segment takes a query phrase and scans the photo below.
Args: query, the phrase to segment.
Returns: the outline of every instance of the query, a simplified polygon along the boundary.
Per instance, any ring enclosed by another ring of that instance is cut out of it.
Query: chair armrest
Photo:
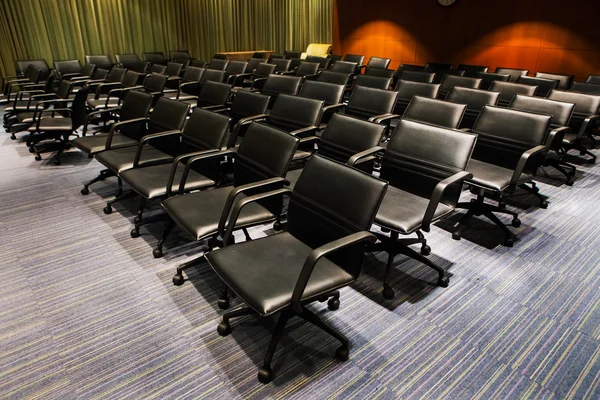
[[[141,118],[137,118],[125,121],[122,121],[115,123],[110,127],[106,142],[105,150],[110,150],[113,136],[115,131],[123,126],[146,121],[150,121],[148,117],[139,117]]]
[[[286,186],[290,186],[290,182],[286,179],[282,177],[274,177],[271,178],[239,186],[232,188],[224,205],[222,213],[219,222],[218,231],[222,238],[225,238],[224,229],[233,204],[237,196],[248,190],[264,188],[277,183],[281,183]],[[228,243],[228,241],[224,241],[224,243]]]
[[[212,110],[213,112],[218,113],[226,112],[230,111],[230,107],[224,107],[224,108],[216,110]]]
[[[366,157],[376,154],[380,152],[384,152],[386,150],[385,147],[379,146],[377,146],[358,153],[354,155],[348,160],[347,165],[351,166],[355,166],[356,164],[360,164],[359,160],[360,160]]]
[[[67,80],[71,77],[86,76],[80,73],[71,73],[61,74],[61,78],[63,79],[67,79]]]
[[[200,107],[198,107],[202,109],[211,111],[223,109],[222,108],[225,106],[221,104],[222,105],[213,105]]]
[[[511,179],[510,186],[516,186],[521,175],[530,158],[533,156],[548,150],[548,147],[544,145],[539,145],[526,151],[522,154],[514,171]]]
[[[117,87],[121,88],[124,86],[119,82],[108,82],[104,83],[97,84],[95,96],[96,101],[98,99],[100,95],[102,90],[105,88]]]
[[[178,80],[176,81],[183,80],[183,78],[179,76],[170,76],[166,79],[169,81],[173,81]]]
[[[389,113],[384,113],[386,114],[377,115],[369,118],[368,121],[370,122],[374,122],[380,124],[383,122],[387,122],[388,125],[390,121],[395,118],[400,118],[401,116],[397,114]]]
[[[37,118],[36,127],[36,132],[40,132],[40,124],[42,120],[42,114],[51,112],[53,114],[52,117],[54,117],[54,113],[59,111],[64,112],[68,112],[70,115],[72,112],[72,110],[68,108],[54,108],[52,109],[40,110],[39,113],[39,117]],[[35,115],[34,117],[34,121],[36,119]],[[36,113],[37,115],[37,110]]]
[[[315,132],[319,129],[318,127],[313,125],[314,126],[310,126],[303,128],[299,129],[289,132],[290,135],[297,136],[302,134]]]
[[[175,176],[177,169],[179,163],[184,163],[188,159],[192,157],[219,152],[219,149],[210,149],[208,150],[198,151],[177,156],[173,161],[172,166],[167,183],[167,187],[166,196],[171,198],[172,194],[172,187]]]
[[[141,155],[144,145],[154,139],[172,136],[181,136],[182,132],[178,130],[172,130],[170,131],[165,131],[146,135],[142,137],[138,145],[133,165],[133,168],[138,168]]]
[[[189,175],[189,171],[191,167],[195,162],[223,156],[236,154],[236,149],[228,149],[201,155],[190,158],[186,163],[185,167],[180,183],[178,190],[179,194],[183,194],[188,175]]]
[[[27,90],[44,90],[45,86],[44,84],[26,84],[22,86],[22,90],[20,91]]]
[[[105,107],[108,107],[109,103],[111,97],[117,97],[119,98],[118,103],[120,104],[121,100],[121,96],[123,92],[129,91],[132,90],[143,89],[143,86],[132,86],[134,87],[119,88],[110,90],[107,96],[105,104]]]
[[[548,135],[546,139],[545,144],[549,149],[556,150],[560,149],[562,146],[562,144],[565,134],[571,131],[571,127],[564,126],[551,130]]]
[[[591,115],[586,118],[582,124],[581,127],[580,131],[577,137],[577,141],[583,138],[584,136],[589,130],[592,124],[599,120],[600,120],[600,115]]]
[[[246,197],[238,201],[233,208],[231,212],[231,216],[228,223],[224,234],[222,237],[223,246],[227,246],[230,241],[230,239],[240,213],[243,207],[248,204],[254,202],[271,197],[286,194],[290,195],[292,192],[292,190],[288,188],[280,188],[278,189]],[[225,214],[229,215],[229,213]]]
[[[334,104],[326,106],[323,107],[323,113],[327,112],[332,111],[346,107],[346,104],[340,103],[336,104]]]
[[[86,137],[87,128],[89,123],[93,118],[102,114],[107,113],[115,112],[120,110],[120,107],[116,107],[114,108],[106,109],[92,112],[86,115],[86,119],[82,130],[82,137]]]
[[[302,313],[301,300],[313,270],[319,260],[323,257],[327,256],[332,253],[352,245],[364,242],[374,243],[376,239],[375,235],[366,231],[360,231],[328,243],[313,250],[306,259],[303,266],[293,291],[291,302],[292,310],[297,314]]]
[[[252,84],[250,89],[253,90],[255,90],[255,84],[258,82],[266,81],[268,79],[266,78],[257,78],[253,80]]]
[[[430,225],[434,216],[434,214],[447,188],[456,183],[464,181],[466,179],[470,179],[474,176],[467,171],[461,171],[441,181],[435,186],[423,218],[421,229],[426,232],[430,232]]]
[[[316,136],[309,136],[307,137],[301,138],[299,142],[300,144],[315,143],[319,142],[320,141],[320,137]]]

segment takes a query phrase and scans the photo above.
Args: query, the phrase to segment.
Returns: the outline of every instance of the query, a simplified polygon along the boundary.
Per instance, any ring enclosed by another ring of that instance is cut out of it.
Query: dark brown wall
[[[535,71],[573,73],[580,79],[584,79],[588,73],[600,73],[600,17],[600,0],[458,0],[452,7],[442,7],[434,0],[336,0],[334,16],[333,50],[335,54],[351,53],[389,57],[393,60],[390,68],[395,68],[401,63],[423,64],[430,61],[477,64],[489,66],[492,71],[497,66],[525,68]]]

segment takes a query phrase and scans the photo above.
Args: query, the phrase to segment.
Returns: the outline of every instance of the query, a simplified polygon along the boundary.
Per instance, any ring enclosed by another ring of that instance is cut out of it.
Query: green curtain
[[[85,54],[101,54],[140,53],[150,51],[163,51],[166,55],[170,50],[188,49],[194,57],[207,60],[218,51],[271,50],[281,53],[285,50],[303,51],[309,43],[332,43],[333,0],[0,0],[0,72],[1,76],[14,75],[15,60],[45,58],[51,66],[54,60],[78,59],[84,62]]]

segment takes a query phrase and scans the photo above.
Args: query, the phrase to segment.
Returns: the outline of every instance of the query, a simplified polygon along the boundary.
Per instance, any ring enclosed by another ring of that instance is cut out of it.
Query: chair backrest
[[[574,82],[569,90],[569,91],[574,92],[587,94],[594,95],[600,95],[600,84],[587,83],[579,82]]]
[[[387,183],[355,169],[320,156],[315,155],[308,161],[295,186],[289,202],[287,231],[312,249],[330,242],[360,231],[369,230],[387,189]],[[355,279],[359,276],[365,251],[365,243],[359,243],[335,252],[327,258],[341,267]],[[349,199],[341,202],[340,199]]]
[[[396,71],[396,75],[398,79],[402,79],[402,73],[408,71],[423,72],[425,67],[424,66],[409,64],[400,64],[400,65]]]
[[[38,82],[40,78],[41,70],[34,65],[35,64],[28,64],[26,68],[24,74],[23,73],[24,78],[29,79],[29,81],[36,83]]]
[[[189,66],[185,71],[181,79],[185,82],[199,82],[203,74],[204,70],[203,68],[193,67],[194,66]]]
[[[356,86],[353,90],[345,110],[345,113],[362,119],[367,119],[373,116],[384,114],[392,112],[396,103],[398,92],[394,91],[378,89],[361,86]]]
[[[367,68],[365,72],[366,77],[367,76],[372,76],[377,77],[388,78],[392,79],[394,77],[395,71],[393,70],[377,68]]]
[[[258,78],[266,78],[275,72],[276,65],[272,64],[264,63],[259,63],[259,64],[256,68],[253,73],[253,77]]]
[[[62,79],[62,74],[75,73],[80,73],[82,69],[81,62],[77,59],[72,59],[74,60],[56,61],[54,63],[54,68],[57,73],[59,78]]]
[[[229,62],[225,70],[226,75],[227,74],[241,74],[245,72],[247,66],[247,62],[245,61],[229,61]]]
[[[574,79],[574,75],[568,74],[560,74],[540,72],[536,72],[535,75],[536,78],[541,78],[553,80],[559,80],[558,89],[568,90],[573,83]]]
[[[296,69],[294,74],[297,76],[316,75],[319,69],[319,63],[310,62],[302,61],[298,66]]]
[[[385,130],[385,126],[381,124],[376,124],[342,114],[337,113],[332,115],[320,138],[318,149],[318,154],[322,155],[342,163],[346,163],[352,155],[379,145],[383,137]]]
[[[97,68],[94,73],[93,75],[93,79],[107,79],[109,72],[107,69],[99,68]]]
[[[142,54],[143,60],[149,62],[153,64],[166,64],[167,60],[163,52],[146,52]]]
[[[369,60],[367,64],[367,68],[374,68],[387,69],[391,61],[391,59],[389,58],[385,58],[372,56]]]
[[[231,85],[219,82],[211,81],[207,81],[203,86],[198,95],[197,99],[197,103],[198,107],[202,107],[214,105],[224,105],[227,101],[230,94],[231,89]]]
[[[113,65],[112,61],[108,55],[87,55],[86,54],[85,59],[86,64],[94,64],[97,68],[101,68],[105,69],[110,70]]]
[[[182,132],[182,147],[185,149],[189,144],[198,150],[219,149],[224,148],[227,137],[231,120],[228,116],[212,112],[199,108],[195,108],[187,122]],[[190,152],[187,149],[182,151]]]
[[[268,58],[267,62],[271,63],[270,62],[275,59],[285,59],[285,56],[282,54],[272,53]]]
[[[435,72],[434,83],[441,83],[445,76],[449,75],[454,76],[458,76],[462,77],[464,75],[464,71],[454,70],[455,69],[450,69],[444,70],[446,69],[440,69]]]
[[[72,86],[72,82],[71,82],[67,80],[62,80],[59,84],[59,85],[56,92],[57,97],[61,99],[67,99],[71,93]]]
[[[169,55],[172,60],[180,59],[181,60],[189,60],[192,58],[188,50],[178,50],[176,51],[170,51]]]
[[[492,91],[500,92],[500,95],[498,99],[498,105],[503,106],[508,106],[512,100],[515,95],[519,94],[524,95],[533,96],[536,90],[535,86],[526,85],[509,82],[498,81],[493,81],[489,90]]]
[[[454,86],[449,92],[446,98],[447,101],[460,104],[465,104],[467,107],[467,112],[474,112],[478,115],[485,105],[496,105],[500,94],[499,92],[487,91],[485,90]]]
[[[308,62],[317,63],[319,64],[319,68],[322,69],[327,69],[328,66],[331,61],[331,59],[325,57],[311,56],[307,56],[305,60]]]
[[[324,104],[323,101],[282,94],[277,97],[270,113],[267,118],[268,124],[289,132],[294,130],[318,125],[321,117],[322,109]]]
[[[590,74],[589,74],[585,82],[588,83],[596,84],[600,84],[600,75]]]
[[[398,124],[391,137],[383,156],[380,177],[389,182],[393,186],[429,200],[434,189],[439,182],[457,173],[466,169],[477,140],[476,135],[464,132],[402,119]],[[454,207],[460,194],[462,183],[458,183],[449,188],[441,202]]]
[[[284,57],[290,59],[298,59],[301,57],[302,53],[302,52],[295,51],[291,51],[285,50],[284,53]]]
[[[449,63],[441,63],[427,62],[424,68],[425,73],[426,72],[437,72],[441,70],[445,71],[450,70],[452,70],[453,64]]]
[[[169,78],[165,75],[153,73],[146,77],[144,83],[144,87],[147,91],[152,92],[162,92],[166,85],[168,79]]]
[[[510,76],[509,82],[511,82],[516,83],[520,76],[526,76],[529,74],[529,70],[527,69],[505,68],[507,67],[497,67],[494,72],[494,73],[501,74],[506,74]]]
[[[482,80],[480,88],[484,90],[490,90],[491,84],[492,86],[493,81],[499,81],[508,82],[510,78],[510,75],[506,74],[493,73],[487,72],[476,72],[475,77]]]
[[[483,109],[473,127],[472,131],[478,134],[477,144],[472,158],[491,164],[514,170],[524,152],[534,147],[544,143],[552,116],[545,114],[539,114],[500,107],[487,106]],[[527,172],[534,172],[534,169]]]
[[[106,81],[112,83],[116,82],[120,82],[122,83],[127,72],[127,68],[113,67],[108,74]]]
[[[338,61],[331,67],[330,71],[333,72],[347,74],[354,74],[356,70],[357,66],[357,62],[342,61]]]
[[[281,94],[285,94],[296,95],[300,87],[302,80],[300,77],[271,74],[268,77],[262,89],[262,93],[276,97],[277,95]]]
[[[400,80],[397,84],[394,90],[398,92],[398,101],[402,99],[410,101],[414,96],[418,96],[432,98],[436,98],[440,87],[440,85],[438,84],[417,82],[411,81]]]
[[[149,123],[149,129],[150,133],[172,130],[182,130],[184,124],[189,110],[189,105],[185,103],[169,99],[165,97],[160,97],[156,103],[150,116]]]
[[[217,82],[223,82],[225,76],[224,71],[220,70],[205,69],[199,81],[200,86],[201,86],[210,81]]]
[[[263,60],[267,58],[265,52],[254,52],[252,56],[252,58],[262,59]]]
[[[260,93],[242,90],[237,92],[237,93],[230,107],[229,115],[233,118],[233,122],[237,123],[240,119],[255,115],[264,114],[266,113],[268,106],[270,97]]]
[[[448,128],[458,128],[465,112],[467,106],[463,104],[457,104],[436,99],[414,96],[410,102],[403,115],[402,119],[408,119]]]
[[[596,115],[600,113],[600,96],[597,96],[579,93],[556,90],[552,90],[547,97],[549,99],[567,102],[575,104],[574,113],[584,116]]]
[[[258,66],[260,64],[264,62],[264,59],[256,58],[250,58],[247,63],[245,71],[247,73],[252,73]]]
[[[82,70],[81,73],[83,76],[90,77],[92,76],[96,68],[96,65],[92,64],[86,64]]]
[[[322,71],[317,78],[317,81],[321,82],[334,84],[346,86],[350,80],[351,74],[349,73],[342,73],[327,71]]]
[[[116,57],[117,63],[124,66],[128,64],[137,63],[141,61],[138,56],[137,54],[117,54]]]
[[[374,76],[363,75],[359,75],[355,81],[355,87],[360,86],[388,90],[391,84],[391,78],[386,78]]]
[[[207,64],[205,61],[196,59],[191,59],[193,60],[190,60],[189,66],[201,68],[205,68],[206,64]]]
[[[364,64],[364,55],[350,54],[346,54],[343,59],[343,61],[353,62],[357,64],[357,66],[360,66]]]
[[[122,68],[123,67],[131,71],[137,72],[143,74],[147,73],[150,68],[151,72],[164,73],[164,69],[161,71],[159,67],[165,65],[157,64],[152,64],[146,61],[139,61],[130,63],[122,64]]]
[[[476,78],[477,73],[482,72],[488,72],[488,67],[486,66],[473,65],[463,64],[459,64],[457,68],[455,69],[465,71],[464,75],[465,77],[469,77]]]
[[[530,85],[531,86],[536,86],[537,88],[534,95],[542,97],[546,97],[551,90],[558,88],[559,84],[559,80],[533,77],[525,76],[520,76],[517,81],[518,84]]]
[[[342,60],[343,56],[341,55],[332,54],[328,54],[327,57],[328,58],[330,59],[329,68],[330,70],[337,62]]]
[[[417,71],[408,70],[404,71],[400,77],[401,80],[408,81],[424,83],[433,83],[435,78],[435,73],[431,72]]]
[[[341,103],[345,88],[345,86],[316,81],[311,81],[309,80],[304,83],[298,94],[299,97],[314,99],[324,101],[325,106]]]
[[[39,79],[39,81],[45,81],[49,76],[51,71],[50,67],[47,62],[43,59],[38,59],[36,60],[17,60],[15,63],[15,70],[18,75],[23,74],[26,69],[28,65],[33,65],[37,67],[41,72]]]
[[[551,127],[559,127],[568,126],[572,114],[574,110],[575,104],[561,101],[546,99],[532,96],[516,95],[511,102],[508,108],[538,113],[551,115]]]
[[[171,76],[179,76],[183,68],[183,64],[174,62],[168,62],[165,71],[166,75]]]
[[[472,78],[461,76],[445,75],[440,84],[440,96],[445,98],[445,96],[450,89],[454,87],[463,87],[475,89],[479,88],[481,84],[481,79],[477,78]]]
[[[212,59],[207,67],[207,69],[223,71],[225,71],[226,68],[229,62],[229,60],[225,59]]]
[[[126,93],[119,112],[120,121],[126,121],[138,118],[143,118],[147,117],[152,106],[154,97],[148,93],[133,90]],[[139,124],[126,125],[120,128],[121,133],[139,140],[143,134],[143,130],[139,128],[146,123],[142,122]]]
[[[90,90],[90,86],[85,85],[78,90],[75,94],[73,101],[71,105],[71,114],[70,116],[72,124],[72,129],[76,130],[83,125],[86,121],[87,114],[86,105],[88,94]]]
[[[291,60],[287,59],[283,59],[275,58],[277,59],[273,59],[268,63],[275,65],[275,72],[284,72],[289,70],[291,62]]]

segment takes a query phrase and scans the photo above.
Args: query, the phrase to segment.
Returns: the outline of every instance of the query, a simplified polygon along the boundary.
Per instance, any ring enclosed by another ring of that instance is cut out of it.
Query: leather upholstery
[[[142,53],[142,56],[145,62],[146,61],[150,62],[153,64],[166,64],[167,61],[165,55],[161,52],[145,52],[147,53]]]
[[[457,76],[461,77],[464,75],[464,71],[459,71],[451,69],[440,69],[435,72],[435,75],[433,83],[441,83],[445,76],[449,75],[452,76]]]
[[[352,155],[379,145],[382,139],[385,129],[383,125],[369,122],[356,118],[341,114],[333,114],[319,141],[318,154],[342,163],[346,163]]]
[[[590,74],[589,74],[585,82],[587,83],[600,84],[600,75]]]
[[[244,73],[246,69],[247,63],[248,62],[242,61],[229,61],[229,62],[225,70],[226,75],[235,75]]]
[[[347,73],[346,74],[342,73],[327,71],[322,71],[317,78],[317,81],[322,82],[340,85],[346,86],[350,80],[351,74]]]
[[[397,84],[395,89],[398,93],[398,97],[396,105],[394,109],[394,113],[402,116],[405,112],[406,108],[414,96],[418,96],[430,98],[436,98],[438,94],[440,86],[439,84],[426,83],[410,81],[406,81],[402,79]]]
[[[264,62],[264,59],[258,58],[250,58],[247,63],[245,71],[247,73],[252,73],[258,66],[260,64]]]
[[[141,61],[138,56],[137,54],[117,54],[116,57],[117,63],[121,65],[126,65],[132,63],[136,63]]]
[[[155,92],[162,92],[166,85],[168,76],[159,74],[153,73],[146,77],[144,84],[144,90],[152,93]]]
[[[587,116],[599,114],[600,108],[600,96],[595,96],[586,94],[556,90],[552,90],[548,96],[548,99],[567,102],[575,104],[574,113]]]
[[[170,51],[169,55],[171,59],[183,59],[181,60],[187,59],[187,60],[191,59],[191,55],[190,55],[189,51],[185,50],[178,50],[176,51]]]
[[[75,59],[74,60],[56,61],[54,63],[54,68],[56,72],[59,79],[62,79],[62,75],[70,73],[78,73],[82,70],[82,66],[79,60]]]
[[[600,84],[588,83],[578,82],[574,82],[569,90],[569,91],[574,92],[587,94],[592,95],[600,95]]]
[[[538,78],[526,76],[520,76],[517,81],[517,83],[522,84],[533,86],[537,86],[537,88],[534,95],[542,97],[546,97],[551,90],[558,88],[560,81],[555,79]]]
[[[270,113],[267,118],[267,124],[289,132],[298,129],[318,125],[323,106],[323,101],[316,100],[282,94],[278,96]]]
[[[367,68],[364,75],[392,79],[395,73],[395,71],[393,70],[377,68]]]
[[[302,61],[295,70],[294,75],[299,76],[313,75],[317,74],[317,73],[319,69],[319,65],[318,63]]]
[[[240,90],[242,91],[238,91],[232,103],[228,114],[233,120],[233,124],[237,123],[240,119],[252,116],[266,113],[269,101],[269,97],[260,93]]]
[[[447,101],[459,104],[465,104],[467,107],[462,121],[459,127],[462,128],[472,128],[472,127],[484,106],[489,105],[496,105],[500,94],[501,93],[489,91],[455,86],[451,89],[446,98]]]
[[[331,61],[332,60],[326,57],[316,56],[307,56],[305,60],[308,62],[314,63],[318,63],[319,65],[319,69],[327,69],[328,66]],[[290,69],[289,66],[288,69]]]
[[[355,81],[355,87],[360,86],[373,88],[385,90],[389,89],[391,82],[391,78],[386,78],[374,76],[364,75],[359,75]]]
[[[357,66],[356,62],[342,61],[337,61],[332,67],[329,71],[339,73],[346,74],[354,74],[356,70]]]
[[[128,169],[132,169],[137,150],[137,146],[131,146],[129,147],[125,147],[103,151],[97,154],[96,159],[108,169],[116,173],[120,173]],[[154,164],[170,162],[173,158],[172,156],[150,145],[144,145],[140,159],[140,164]]]
[[[367,68],[374,68],[387,69],[392,59],[388,58],[376,57],[372,56],[369,60],[367,64]]]
[[[415,82],[426,83],[433,83],[435,77],[435,73],[420,71],[403,71],[401,77],[402,80]]]
[[[86,54],[85,59],[86,64],[93,64],[98,68],[102,68],[108,70],[110,70],[113,65],[112,61],[108,55],[87,55]]]
[[[436,72],[442,70],[451,70],[453,65],[454,64],[444,63],[439,63],[429,62],[424,66],[424,71],[429,72]]]
[[[288,71],[291,63],[291,60],[287,59],[272,59],[269,63],[273,65],[275,65],[275,72],[283,72]]]
[[[169,62],[166,67],[165,73],[169,76],[179,76],[183,68],[183,64],[174,62]]]
[[[508,82],[511,76],[507,74],[492,73],[486,72],[479,72],[475,74],[475,77],[482,80],[480,88],[484,90],[490,90],[491,85],[495,81],[499,81]]]
[[[553,80],[559,80],[558,89],[569,90],[574,80],[574,75],[566,74],[560,74],[540,72],[536,72],[535,75],[536,78],[543,78]]]
[[[195,102],[198,107],[203,107],[215,105],[225,105],[229,97],[231,89],[231,85],[223,83],[212,81],[207,81],[203,86],[196,100],[191,102]]]
[[[212,59],[209,64],[207,68],[208,69],[212,70],[225,71],[226,68],[229,62],[228,60],[224,59]]]
[[[536,86],[532,86],[508,82],[497,81],[493,81],[490,88],[490,91],[500,92],[500,95],[498,99],[498,106],[508,106],[512,100],[514,96],[518,94],[530,96],[533,96],[536,90]]]
[[[446,98],[448,92],[454,87],[464,87],[474,89],[478,89],[481,83],[481,79],[450,75],[445,75],[442,80],[440,84],[440,88],[439,95],[440,98]]]
[[[281,94],[297,95],[302,80],[300,77],[271,74],[267,79],[262,89],[262,93],[271,96],[271,100],[272,102]]]
[[[521,95],[516,95],[513,99],[509,107],[515,109],[537,113],[547,114],[552,116],[551,123],[552,127],[560,127],[568,125],[572,114],[574,110],[575,104],[566,102]]]
[[[514,169],[506,168],[493,164],[481,161],[476,159],[472,159],[469,164],[468,171],[473,174],[473,179],[471,181],[490,190],[499,191],[499,192],[505,190],[510,184],[513,174]],[[528,182],[533,178],[530,174],[523,173],[520,177],[518,183],[524,183]]]
[[[360,66],[364,64],[364,55],[348,54],[346,54],[343,59],[343,61],[353,62]]]
[[[389,113],[393,111],[397,99],[398,93],[394,91],[371,88],[360,86],[356,86],[353,90],[351,96],[345,109],[345,113],[362,119],[367,119],[373,116]]]
[[[455,69],[459,70],[464,71],[464,76],[466,77],[477,78],[477,73],[481,72],[485,73],[488,72],[488,67],[486,66],[473,65],[463,64],[459,64],[459,66]]]
[[[337,85],[323,82],[313,81],[306,81],[297,96],[318,100],[322,100],[326,106],[341,103],[345,87],[341,85]]]
[[[506,68],[504,67],[497,67],[494,72],[498,74],[506,74],[510,75],[509,82],[511,82],[516,83],[520,76],[526,76],[529,74],[529,70],[525,69]]]
[[[223,82],[225,76],[224,71],[219,70],[205,69],[199,81],[199,87],[202,88],[206,82],[211,82],[209,81],[218,82]]]
[[[270,64],[262,62],[257,67],[253,74],[254,78],[266,78],[275,72],[275,70],[276,66],[274,64]]]
[[[458,104],[447,102],[441,100],[415,96],[410,102],[403,115],[403,119],[408,119],[448,128],[457,128],[460,124],[467,106],[463,104]]]

